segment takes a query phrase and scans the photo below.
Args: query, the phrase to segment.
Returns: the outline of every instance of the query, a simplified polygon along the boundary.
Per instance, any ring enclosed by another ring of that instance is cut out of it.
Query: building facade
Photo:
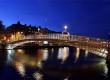
[[[15,24],[13,24],[8,27],[5,29],[5,34],[4,32],[5,35],[3,40],[10,41],[10,40],[19,39],[19,38],[24,36],[27,35],[32,34],[36,34],[43,33],[41,34],[54,33],[59,33],[61,32],[57,32],[49,30],[46,28],[42,28],[41,26],[35,27],[37,26],[27,25],[26,24],[22,25],[19,21]]]

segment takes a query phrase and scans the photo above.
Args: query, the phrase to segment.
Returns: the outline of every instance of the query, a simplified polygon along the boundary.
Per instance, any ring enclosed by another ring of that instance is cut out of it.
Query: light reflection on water
[[[22,77],[26,77],[28,75],[27,71],[30,70],[29,74],[30,73],[32,69],[33,73],[31,74],[35,80],[45,80],[45,76],[47,76],[52,78],[51,76],[55,76],[53,78],[57,78],[58,77],[62,79],[66,80],[70,77],[67,76],[76,76],[75,79],[77,76],[81,76],[82,78],[82,74],[85,78],[87,74],[88,75],[92,78],[92,76],[102,75],[106,76],[108,71],[106,64],[104,59],[100,57],[100,58],[95,56],[95,57],[97,60],[97,61],[93,61],[89,59],[91,53],[88,53],[88,51],[84,51],[84,56],[82,55],[83,53],[81,53],[79,47],[78,49],[77,47],[75,51],[74,49],[76,48],[72,48],[73,50],[73,52],[71,51],[70,53],[70,48],[68,47],[62,47],[58,48],[41,48],[34,50],[30,51],[32,50],[16,49],[18,50],[7,50],[7,62],[11,64]],[[80,63],[80,58],[86,58],[86,60]],[[75,63],[73,61],[70,65],[69,63],[71,63],[67,61],[73,59],[74,59]],[[97,59],[101,59],[101,61],[98,61],[99,60]],[[71,55],[70,57],[68,56]],[[74,56],[75,54],[75,58]],[[91,57],[93,57],[92,55]],[[29,75],[28,77],[30,77]],[[30,69],[27,69],[28,68]]]
[[[7,57],[7,62],[6,60],[7,64],[11,62],[12,60],[12,58],[14,54],[14,50],[7,50],[7,54],[8,52]]]
[[[44,49],[43,52],[43,59],[45,62],[48,58],[48,49]]]
[[[33,75],[33,76],[35,79],[36,80],[42,80],[43,75],[41,73],[37,72],[36,71]]]
[[[63,61],[60,63],[63,63],[67,58],[69,54],[69,48],[67,47],[63,47],[65,48],[59,48],[58,57],[58,59],[61,59]]]
[[[17,62],[13,65],[15,65],[15,67],[20,75],[23,77],[26,75],[25,72],[25,67],[23,63]]]
[[[80,49],[78,48],[76,48],[75,60],[75,62],[78,60],[80,52]]]
[[[88,55],[88,51],[86,49],[85,53],[85,57],[89,56]]]

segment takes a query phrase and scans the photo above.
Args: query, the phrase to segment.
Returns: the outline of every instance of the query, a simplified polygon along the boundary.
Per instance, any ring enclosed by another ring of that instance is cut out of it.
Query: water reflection
[[[40,62],[44,59],[42,58],[43,56],[43,51],[44,53],[43,49],[39,49],[36,53],[36,57],[35,57],[37,60],[37,67],[43,68],[42,67],[42,62]]]
[[[85,53],[85,57],[89,56],[88,55],[88,51],[86,49]]]
[[[41,73],[37,72],[36,71],[33,75],[33,76],[35,79],[36,80],[42,80],[43,75]]]
[[[0,50],[0,64],[1,66],[4,62],[5,63],[6,60],[7,62],[7,56],[6,51],[2,50]]]
[[[7,61],[5,62],[10,63],[11,63],[14,53],[14,50],[7,50]]]
[[[67,47],[63,47],[65,48],[59,48],[58,56],[59,57],[57,58],[62,60],[61,64],[62,63],[66,60],[69,55],[69,48]]]
[[[29,54],[25,52],[28,52],[22,49],[20,50],[21,49],[17,50],[16,51],[14,55],[13,60],[15,63],[18,62],[19,62],[27,66],[33,67],[37,66],[37,67],[41,66],[42,56],[42,50],[38,50],[37,54],[36,55],[36,51],[34,55],[30,55],[34,53],[29,53]]]
[[[48,58],[48,49],[45,48],[43,51],[43,61],[46,61]]]
[[[75,62],[78,60],[80,52],[80,48],[76,48],[75,60]]]
[[[80,49],[81,48],[75,48],[77,49],[66,47],[61,47],[59,48],[41,48],[30,50],[19,49],[13,50],[7,50],[7,62],[11,64],[8,65],[12,65],[16,70],[22,77],[27,77],[34,78],[36,80],[45,80],[45,78],[48,78],[48,80],[51,80],[55,78],[56,80],[60,80],[77,79],[84,77],[88,77],[93,78],[94,75],[94,77],[101,76],[106,76],[108,71],[107,67],[103,58],[100,58],[101,59],[100,61],[98,56],[94,55],[97,60],[97,61],[92,60],[92,58],[90,61],[88,55],[92,53],[88,53],[88,51],[83,51],[84,53],[84,55],[81,54],[83,54]],[[82,58],[83,59],[84,57],[85,61],[83,62]],[[79,60],[81,59],[82,61]],[[71,65],[70,63],[71,61]],[[31,80],[33,80],[32,78]]]
[[[26,75],[25,72],[25,67],[23,63],[19,62],[15,62],[15,67],[20,75],[23,77]]]

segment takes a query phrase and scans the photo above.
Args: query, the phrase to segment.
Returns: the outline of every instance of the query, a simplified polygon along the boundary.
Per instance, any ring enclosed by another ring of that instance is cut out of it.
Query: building
[[[32,34],[36,34],[43,33],[41,34],[52,33],[59,33],[61,32],[57,32],[49,30],[46,28],[42,28],[41,26],[35,27],[37,26],[27,25],[26,24],[22,25],[19,21],[15,24],[13,24],[6,28],[5,33],[4,40],[10,41],[8,40],[20,39],[18,38],[22,37],[26,35]]]

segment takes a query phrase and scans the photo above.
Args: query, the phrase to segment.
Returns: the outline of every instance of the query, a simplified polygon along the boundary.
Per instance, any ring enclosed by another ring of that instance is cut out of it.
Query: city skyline
[[[73,34],[78,34],[92,37],[107,38],[107,36],[110,31],[109,25],[110,25],[109,20],[110,22],[110,12],[109,8],[110,6],[110,2],[107,0],[82,0],[84,1],[80,0],[0,0],[0,9],[1,13],[0,14],[0,18],[7,27],[19,21],[22,23],[20,24],[25,24],[35,26],[40,26],[48,28],[49,30],[62,31],[65,25],[69,26],[68,27],[67,31],[68,31]],[[46,18],[46,23],[45,21]]]

